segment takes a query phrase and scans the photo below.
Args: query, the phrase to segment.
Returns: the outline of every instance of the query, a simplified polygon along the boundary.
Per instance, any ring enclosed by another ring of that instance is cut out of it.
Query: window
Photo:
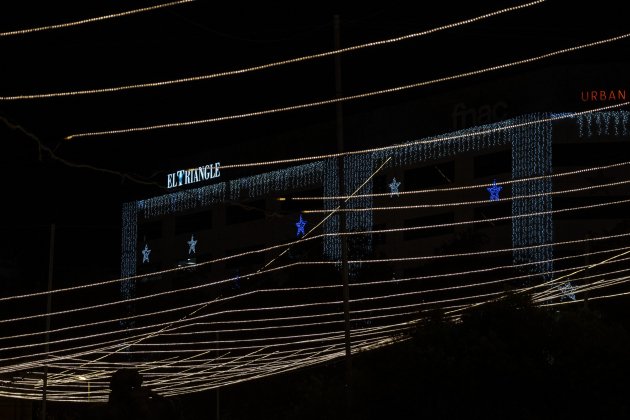
[[[425,226],[448,223],[452,223],[454,220],[454,213],[444,213],[435,215],[419,217],[405,220],[404,223],[404,227],[410,227]],[[441,227],[425,229],[421,229],[409,231],[405,231],[403,235],[404,240],[410,240],[441,235],[454,233],[454,226],[447,226],[445,227]]]
[[[228,206],[226,210],[226,224],[234,224],[241,223],[263,219],[265,218],[266,200],[257,200],[243,203],[235,204]]]

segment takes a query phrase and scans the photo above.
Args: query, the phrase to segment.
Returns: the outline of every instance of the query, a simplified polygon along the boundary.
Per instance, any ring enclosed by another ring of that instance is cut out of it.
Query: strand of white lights
[[[590,285],[585,285],[581,287],[574,287],[570,292],[575,296],[581,293],[588,292],[605,288],[609,288],[613,286],[617,286],[630,281],[630,276],[623,276],[625,277],[620,277],[605,279],[601,280]],[[543,299],[539,299],[535,301],[536,303],[543,302],[559,298],[566,297],[566,292],[556,291],[556,293]]]
[[[282,244],[275,245],[230,256],[222,257],[188,266],[184,267],[176,267],[155,272],[136,275],[124,278],[120,278],[102,281],[76,286],[52,290],[5,297],[0,297],[0,302],[42,296],[64,292],[75,291],[118,283],[123,280],[133,280],[166,274],[188,269],[227,261],[231,259],[240,258],[258,253],[262,253],[310,240],[318,239],[326,236],[321,234],[303,239],[302,238]],[[630,161],[610,165],[588,168],[546,176],[539,176],[503,182],[504,185],[520,182],[526,182],[546,178],[552,178],[608,169],[623,166],[629,165]],[[437,192],[456,191],[467,189],[479,189],[490,184],[483,184],[471,185],[467,186],[421,190],[410,192],[400,192],[400,194]],[[330,197],[332,199],[346,199],[362,197],[366,197],[368,195],[358,195]],[[237,276],[211,284],[217,285],[235,280]],[[370,234],[377,233],[382,233],[382,231],[365,231],[360,233]],[[313,199],[323,199],[326,197],[316,197]],[[309,197],[299,198],[304,200],[309,199]]]
[[[521,250],[580,243],[587,241],[595,241],[628,236],[630,234],[620,234],[604,237],[592,238],[521,247],[463,253],[427,256],[364,260],[353,260],[348,263],[379,263],[397,261],[414,261],[430,259],[485,255],[504,252],[512,252],[516,250]],[[59,328],[47,332],[54,333],[122,321],[122,320],[135,319],[187,309],[198,307],[208,302],[201,303],[154,312],[107,320]],[[54,344],[101,336],[127,332],[133,329],[143,329],[172,324],[179,321],[172,321],[163,323],[123,330],[95,334],[50,341],[49,344]],[[243,311],[276,310],[282,309],[306,307],[325,304],[333,305],[341,302],[321,302],[304,304],[265,308],[249,308]],[[335,261],[320,261],[318,262],[298,262],[268,270],[268,272],[283,269],[291,266],[315,264],[335,264]],[[46,334],[46,330],[4,337],[0,337],[0,340],[14,339]],[[215,300],[212,302],[219,302],[265,291],[257,290],[238,295]],[[0,351],[34,347],[42,344],[27,344],[28,347],[16,346],[0,349]],[[207,315],[215,315],[235,312],[228,310]],[[589,209],[593,206],[585,206]]]
[[[599,252],[595,252],[597,253],[606,252],[604,251],[597,251]],[[595,254],[593,253],[589,255]],[[568,257],[563,257],[566,258]],[[333,315],[335,314],[330,314]],[[298,316],[297,318],[299,318]],[[271,328],[273,328],[272,326]],[[93,346],[92,344],[91,346]],[[439,276],[439,275],[438,274],[438,276]],[[402,279],[401,278],[401,280],[402,280]],[[289,327],[290,327],[290,326],[289,325]],[[295,326],[294,325],[294,327],[295,327]]]
[[[510,281],[548,274],[556,274],[577,269],[578,268],[584,268],[589,266],[584,264],[584,266],[574,267],[550,271],[538,272],[534,274],[532,273],[506,278],[470,284],[445,287],[409,292],[393,295],[374,297],[370,297],[358,299],[353,299],[352,302],[356,302],[364,300],[373,300],[392,297],[396,297],[439,292],[463,289],[477,287],[487,286],[493,284],[505,283]],[[624,259],[616,260],[611,263],[630,260],[630,258],[626,258]],[[389,280],[387,281],[382,281],[376,283],[380,284],[392,282],[394,280]]]
[[[322,338],[307,340],[302,340],[291,343],[278,343],[265,346],[271,348],[276,348],[289,347],[307,343],[324,342],[332,342],[336,341],[343,342],[345,338],[344,338],[343,331],[335,337]],[[174,354],[196,353],[202,349],[160,349],[158,350],[133,350],[130,354],[141,355],[171,354],[176,353]],[[237,347],[227,347],[219,348],[220,351],[227,351],[246,350],[259,348],[261,346],[241,346]],[[211,348],[202,348],[205,350]]]
[[[630,160],[613,164],[586,168],[576,170],[557,173],[549,175],[536,176],[502,181],[500,185],[508,185],[545,179],[550,179],[586,173],[611,169],[630,165]],[[470,185],[451,187],[441,187],[426,189],[406,191],[399,191],[398,195],[410,195],[430,193],[439,193],[478,189],[494,185],[489,183],[479,183]],[[314,200],[318,201],[325,200],[336,200],[353,198],[390,197],[392,193],[377,193],[373,194],[357,194],[349,196],[293,197],[284,199],[286,200],[305,201]]]
[[[355,351],[360,351],[376,349],[394,343],[390,337],[380,339],[366,340],[365,342],[357,343],[354,347]],[[300,367],[304,367],[321,363],[345,356],[345,350],[341,350],[327,358],[322,358],[318,361],[313,361],[313,363],[307,363],[292,369],[287,369],[283,371],[277,371],[271,373],[280,373],[295,369]],[[185,393],[204,391],[215,388],[220,385],[206,385],[192,388],[188,387],[170,395],[181,395]],[[220,386],[232,385],[243,381],[245,380],[240,380],[222,384]],[[256,379],[267,375],[258,375],[260,376],[249,378],[252,379]],[[399,341],[403,341],[400,338]]]
[[[379,327],[370,329],[366,329],[366,333],[369,334],[371,333],[372,334],[380,330],[382,331],[389,332],[386,330],[391,330],[393,326],[394,327],[396,327],[400,326],[395,324],[388,327]],[[402,325],[407,325],[405,324],[399,324]],[[396,332],[397,330],[393,331]],[[340,345],[335,345],[338,346]]]
[[[491,221],[497,221],[506,220],[506,217],[475,221],[453,222],[455,223],[412,227],[351,232],[340,233],[320,234],[304,239],[304,241],[343,234],[348,235],[371,234],[389,233],[405,231],[409,231],[437,227],[448,227],[470,223],[481,223]],[[300,240],[294,241],[257,250],[253,250],[230,257],[225,257],[185,267],[180,267],[139,275],[137,275],[127,278],[132,280],[165,274],[193,267],[199,267],[204,265],[223,261],[229,258],[241,257],[274,249],[291,245],[302,241]],[[34,297],[65,292],[81,290],[89,288],[117,283],[124,279],[121,278],[98,282],[48,291],[37,292],[0,298],[0,302]],[[252,277],[261,273],[252,273],[241,276],[236,276],[221,280],[205,284],[205,287],[216,286],[234,281],[237,278],[242,279]],[[552,210],[551,212],[569,211],[587,209],[592,207],[585,206],[556,210]],[[549,211],[537,213],[525,214],[514,216],[507,216],[507,218],[536,216],[549,213]],[[618,204],[621,202],[615,202],[612,204]],[[163,295],[161,294],[155,294],[154,296]]]
[[[233,351],[240,350],[255,349],[261,346],[239,346],[237,347],[208,347],[201,349],[176,349],[172,350],[168,349],[150,350],[132,350],[130,354],[141,354],[145,355],[152,354],[168,354],[175,353],[179,354],[188,353],[195,353],[204,350]],[[277,343],[266,345],[265,347],[269,348],[293,346],[300,344],[308,344],[306,343],[341,341],[345,340],[344,332],[341,329],[336,336],[328,337],[322,337],[314,339],[306,339],[283,343]],[[367,329],[365,328],[353,329],[353,335],[356,330],[357,332],[356,336],[361,336],[360,333]],[[310,337],[310,334],[306,334],[302,337]],[[400,332],[405,328],[399,328]],[[368,335],[372,333],[364,333]]]
[[[299,355],[299,357],[310,357],[319,354],[323,351],[329,350],[336,346],[329,346],[326,350],[322,350],[315,352],[306,352],[301,349],[296,350],[286,355],[278,357],[269,357],[278,355],[276,351],[270,355],[264,355],[237,365],[233,366],[225,371],[213,372],[214,369],[203,365],[199,366],[196,371],[193,370],[186,374],[181,373],[173,377],[152,382],[151,385],[153,391],[158,392],[174,386],[185,384],[189,384],[200,380],[199,375],[205,375],[204,380],[215,378],[219,378],[233,374],[232,372],[237,371],[242,374],[244,370],[249,373],[261,370],[277,364],[282,360],[286,364],[288,359]],[[252,366],[247,371],[245,366]],[[259,363],[264,360],[264,364]]]
[[[573,276],[579,273],[590,269],[606,263],[612,260],[616,259],[629,253],[630,251],[625,251],[625,252],[618,254],[597,263],[592,264],[584,268],[579,269],[569,274],[532,286],[519,289],[516,290],[516,293],[527,292],[536,289],[544,288],[553,283],[559,283],[563,280]],[[446,316],[463,310],[467,310],[472,308],[490,302],[498,300],[494,299],[486,302],[477,303],[468,305],[466,307],[445,312]]]
[[[573,286],[571,293],[575,294],[606,287],[608,287],[626,282],[628,277],[621,277],[623,278],[607,279],[603,279],[587,284]],[[566,293],[558,289],[559,284],[557,284],[547,290],[534,295],[534,302],[542,302],[566,295],[564,294]],[[621,269],[616,271],[600,273],[593,275],[574,279],[576,282],[604,276],[608,276],[614,274],[618,274],[630,271],[630,269]],[[624,259],[615,261],[623,261],[628,260],[628,258]]]
[[[367,340],[354,344],[354,349],[360,348],[364,348],[368,347],[368,343],[370,342],[370,339],[367,339]],[[376,344],[385,342],[391,343],[391,337],[382,338],[378,337],[380,338],[377,338],[373,345]],[[338,355],[342,355],[345,354],[341,348]],[[200,382],[198,379],[196,382]],[[254,378],[249,378],[252,379]]]
[[[8,96],[0,97],[0,101],[12,101],[17,100],[40,99],[117,92],[143,88],[162,87],[172,85],[213,79],[223,77],[238,75],[311,60],[342,54],[367,48],[396,43],[418,37],[461,26],[542,3],[546,0],[539,0],[528,3],[499,10],[476,17],[441,26],[427,30],[398,37],[338,49],[321,53],[313,54],[241,69],[183,78],[153,82],[124,85],[114,87],[89,89],[38,94]],[[126,13],[121,15],[129,14],[193,1],[195,0],[185,0]],[[19,33],[33,32],[38,30],[57,29],[53,27],[46,27],[29,30],[0,33],[1,36],[15,35]],[[68,26],[75,26],[76,24],[64,24]],[[89,23],[89,19],[80,23]],[[114,18],[119,15],[109,15]],[[103,18],[96,18],[96,20],[103,20]],[[57,27],[66,27],[60,25]]]
[[[341,348],[340,350],[328,356],[323,356],[310,362],[301,364],[282,370],[274,370],[266,374],[261,374],[245,379],[240,379],[227,382],[202,385],[183,387],[163,395],[168,396],[173,396],[203,391],[235,384],[248,380],[252,380],[280,373],[325,362],[345,355],[345,351]],[[362,349],[375,348],[382,343],[387,343],[391,342],[388,338],[384,339],[376,339],[366,340],[358,343],[354,346]]]
[[[398,283],[402,283],[412,281],[434,279],[447,277],[447,278],[474,274],[485,273],[505,269],[515,269],[535,265],[541,265],[547,263],[596,255],[600,254],[620,251],[630,249],[630,247],[621,247],[617,248],[591,252],[560,257],[539,261],[500,266],[471,270],[422,276],[386,280],[352,283],[349,287],[357,287]],[[547,272],[542,273],[538,273],[535,275],[547,274]]]
[[[193,2],[196,0],[180,0],[126,11],[102,16],[84,19],[76,21],[38,27],[4,32],[0,32],[0,37],[5,37],[29,34],[39,32],[66,28],[93,23],[115,18],[123,17],[131,15],[184,4]],[[0,97],[1,100],[28,99],[28,95],[25,97]],[[57,96],[68,96],[61,94]]]
[[[558,291],[557,287],[567,282],[560,280],[555,283],[549,283],[550,287],[546,290],[539,292],[533,294],[532,296],[535,302],[541,302],[546,300],[553,299],[556,297]],[[629,271],[627,270],[616,270],[618,271],[600,273],[589,276],[583,276],[579,278],[574,278],[573,281],[577,282],[581,282],[592,278],[604,276],[613,274],[617,274],[620,272]],[[626,261],[630,258],[625,258],[621,259],[617,259],[610,262],[605,262],[608,264],[618,262]],[[590,285],[585,285],[581,286],[573,286],[572,292],[579,289],[583,289]],[[575,269],[589,267],[589,265],[579,267],[575,267]],[[563,291],[560,295],[564,295]],[[599,282],[595,282],[594,284]]]
[[[247,363],[254,363],[260,360],[255,358],[253,356],[267,348],[264,347],[241,356],[233,358],[230,360],[217,365],[209,364],[214,360],[209,360],[203,363],[177,372],[172,375],[166,376],[166,377],[162,374],[158,379],[147,381],[147,385],[151,385],[153,387],[157,385],[162,385],[174,382],[173,377],[175,377],[175,382],[182,380],[185,382],[188,380],[184,379],[199,373],[200,372],[206,372],[222,368],[241,360],[249,358],[252,359]],[[283,358],[289,357],[296,352],[300,352],[304,350],[300,349],[299,350],[288,352],[290,353]],[[227,370],[228,372],[233,370],[239,365],[236,365]],[[275,352],[271,354],[275,356],[280,352]],[[161,388],[153,388],[154,391],[157,391]],[[271,356],[269,354],[263,357]],[[184,373],[189,372],[188,375]],[[196,369],[199,372],[195,372]]]
[[[481,200],[458,202],[431,204],[405,205],[401,206],[389,206],[361,208],[349,208],[339,209],[336,211],[345,212],[387,211],[394,210],[406,210],[426,208],[439,208],[461,206],[484,204],[489,204],[488,199]],[[607,188],[629,184],[630,180],[624,180],[603,184],[599,184],[583,187],[573,188],[565,190],[554,191],[525,195],[521,195],[513,197],[498,198],[491,203],[508,202],[515,200],[534,198],[594,190],[594,189]],[[329,213],[334,210],[322,209],[314,209],[312,210],[302,210],[302,214],[325,213]]]
[[[415,146],[419,144],[429,144],[489,134],[529,126],[537,125],[560,120],[569,119],[598,112],[619,108],[629,105],[630,101],[617,104],[609,105],[584,111],[562,114],[515,124],[477,131],[470,133],[459,134],[433,139],[422,139],[399,144],[345,152],[276,160],[236,164],[229,164],[221,165],[222,170],[286,164],[304,162],[315,160],[320,160],[352,155],[379,152]]]
[[[351,196],[359,192],[391,159],[389,156],[376,170],[374,170],[366,180],[354,190]],[[316,225],[300,238],[299,241],[301,242],[319,227],[325,223],[325,221],[332,217],[336,210],[340,209],[341,205],[336,208],[338,209],[333,210]],[[292,245],[290,245],[282,252],[263,266],[262,268],[257,271],[257,273],[264,271],[267,267],[274,263],[277,259],[281,257],[285,254],[291,249]],[[348,201],[347,199],[344,201]]]
[[[626,296],[630,295],[630,292],[620,292],[618,293],[614,293],[606,295],[590,296],[588,297],[588,301],[609,299],[610,298]],[[539,306],[548,307],[562,305],[567,304],[571,304],[583,302],[587,299],[583,298],[574,300],[544,304]]]
[[[69,140],[84,137],[90,137],[151,131],[160,129],[190,126],[235,120],[284,112],[299,110],[340,103],[408,90],[454,80],[465,78],[534,62],[556,56],[621,40],[630,37],[630,33],[624,34],[576,46],[554,51],[540,55],[489,67],[425,81],[369,92],[330,99],[264,110],[189,121],[168,123],[137,127],[123,129],[78,133],[66,136],[64,140]],[[568,118],[564,114],[553,118],[558,119]],[[221,169],[228,169],[235,166],[227,165]],[[625,102],[617,105],[621,106],[629,104]]]
[[[584,288],[580,290],[572,291],[575,295],[580,293],[587,292],[626,283],[630,280],[630,276],[623,276],[610,279],[606,279],[599,282],[593,284],[593,287]],[[558,295],[544,299],[538,300],[541,302],[562,297],[565,294],[559,293]],[[615,294],[622,296],[626,294],[626,292],[622,292]],[[583,301],[585,299],[574,299],[573,302]],[[543,304],[539,306],[551,306],[553,305],[547,304]],[[590,301],[591,297],[588,298]]]

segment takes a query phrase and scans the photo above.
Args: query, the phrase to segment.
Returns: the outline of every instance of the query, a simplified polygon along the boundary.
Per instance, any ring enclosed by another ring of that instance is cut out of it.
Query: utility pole
[[[53,269],[54,248],[55,240],[55,224],[52,222],[50,232],[49,259],[48,282],[47,288],[48,292],[47,297],[47,312],[45,333],[45,348],[46,358],[48,359],[49,345],[49,334],[51,321],[50,320],[50,315],[52,308],[52,295]],[[46,420],[47,416],[46,404],[47,402],[47,389],[48,369],[47,360],[44,368],[44,372],[42,394],[42,420]]]
[[[221,387],[217,386],[216,391],[216,420],[220,420],[220,388]],[[215,342],[216,356],[218,359],[219,355],[219,335],[218,328],[215,334],[215,338],[216,344]]]
[[[588,232],[585,236],[586,241],[585,242],[585,261],[587,268],[584,272],[584,276],[586,277],[589,272],[588,269],[589,264],[590,266],[590,235]],[[584,293],[584,308],[588,310],[588,300],[589,296],[588,291],[587,289]]]
[[[349,304],[348,256],[347,235],[341,235],[342,247],[342,273],[343,295],[344,326],[345,332],[345,353],[346,357],[345,370],[346,418],[352,418],[352,361],[350,327]],[[336,102],[336,126],[337,148],[339,153],[344,153],[343,122],[343,110],[341,102]],[[334,57],[335,63],[335,80],[336,98],[340,98],[342,94],[341,61],[341,55],[336,53]],[[344,186],[345,182],[344,167],[344,156],[339,156],[338,161],[339,193],[343,197],[346,193]],[[340,50],[340,20],[339,15],[334,15],[334,46],[335,50]],[[345,199],[340,199],[340,232],[343,234],[346,230]]]

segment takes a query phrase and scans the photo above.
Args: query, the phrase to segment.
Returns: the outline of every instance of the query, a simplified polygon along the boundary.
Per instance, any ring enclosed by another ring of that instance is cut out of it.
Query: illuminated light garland
[[[418,37],[476,22],[488,18],[540,4],[546,0],[540,0],[502,9],[476,17],[464,20],[419,32],[384,40],[371,42],[320,53],[270,63],[241,69],[210,74],[155,82],[133,84],[107,88],[102,88],[38,94],[9,96],[0,97],[0,101],[9,101],[33,99],[42,99],[71,96],[117,92],[135,89],[157,87],[207,80],[217,78],[243,74],[310,60],[322,58],[373,47],[396,43]],[[0,36],[6,36],[71,26],[146,11],[194,1],[195,0],[183,0],[128,12],[66,24],[10,32],[0,33]]]
[[[45,31],[67,28],[106,20],[155,10],[193,2],[196,0],[179,0],[171,2],[117,13],[70,22],[25,29],[12,31],[0,32],[0,37],[5,37],[28,34]],[[28,99],[31,95],[25,95],[27,96],[9,97],[0,97],[1,100]],[[68,95],[60,94],[56,96],[66,96]],[[529,5],[523,5],[524,8]]]
[[[594,118],[591,114],[586,114],[577,118],[578,128],[578,133],[580,138],[596,136],[627,136],[630,132],[630,112],[626,111],[618,111],[616,112],[604,112],[596,114]]]
[[[265,348],[270,348],[292,346],[299,344],[312,343],[317,342],[344,341],[345,339],[343,331],[339,331],[336,336],[323,338],[299,340],[285,343],[277,343],[266,345]],[[164,349],[158,350],[133,350],[132,354],[161,354],[178,353],[178,354],[199,352],[201,349],[178,349],[174,350]],[[206,348],[201,350],[213,350],[226,351],[252,349],[258,348],[258,346],[241,346],[239,347],[230,347]],[[354,337],[361,337],[367,335],[374,334],[374,332],[360,332],[365,329],[355,329],[350,336]],[[405,328],[399,328],[400,332]],[[384,328],[389,326],[379,327],[377,328]],[[497,292],[501,294],[505,292]]]
[[[250,198],[292,188],[309,186],[319,183],[323,177],[324,194],[332,196],[338,195],[337,167],[336,160],[329,159],[322,161],[236,180],[228,183],[232,200],[239,200],[244,189]],[[526,127],[534,123],[538,124],[556,119],[582,114],[556,114],[551,118],[515,124],[507,122],[491,125],[495,129],[467,129],[456,135],[445,135],[384,148],[370,149],[381,151],[393,149],[401,150],[398,160],[408,163],[411,155],[414,161],[428,159],[427,150],[431,143],[452,140],[477,135],[490,136],[491,141],[481,141],[487,145],[507,144],[509,140],[502,136],[500,131],[506,128],[515,128]],[[221,194],[217,197],[212,191],[219,191],[225,196],[226,183],[219,186],[212,186],[190,191],[183,191],[137,202],[137,210],[148,208],[155,209],[149,214],[154,215],[166,212],[174,212],[175,203],[180,208],[183,198],[183,208],[192,208],[196,203],[190,197],[212,197],[211,202],[222,202]],[[122,258],[128,260],[121,265],[135,269],[121,271],[122,277],[131,277],[135,272],[136,257],[134,248],[133,252],[124,252],[125,249],[135,245],[135,238],[125,235],[125,226],[138,223],[132,213],[124,212],[123,234],[124,242]],[[327,259],[338,260],[341,253],[341,242],[339,238],[327,237],[324,241],[324,254]],[[335,214],[324,224],[324,233],[332,233],[339,231],[339,219]],[[440,147],[450,153],[462,150],[462,143],[458,142]],[[123,281],[122,288],[123,299],[134,295]],[[468,139],[465,144],[465,151],[477,150]],[[339,206],[326,200],[325,207],[332,210]],[[505,183],[526,182],[528,178],[511,181]],[[547,177],[531,177],[531,179],[547,179]],[[372,194],[361,194],[357,196],[368,197]],[[452,190],[463,189],[468,187],[456,187]],[[156,213],[155,208],[163,208]],[[363,219],[364,223],[370,222],[368,219]],[[364,249],[369,249],[369,241]],[[573,171],[568,173],[580,173],[580,171]],[[601,168],[613,167],[613,164]],[[371,183],[366,187],[371,189]],[[598,110],[584,111],[593,112]]]
[[[471,137],[483,135],[492,135],[504,131],[508,131],[517,128],[574,118],[603,111],[620,108],[629,105],[630,101],[621,103],[608,105],[588,110],[576,112],[557,114],[550,114],[550,117],[521,123],[507,124],[496,123],[488,125],[496,128],[476,130],[472,129],[460,130],[463,134],[437,136],[437,137],[411,141],[404,143],[345,152],[302,157],[269,161],[222,165],[222,170],[229,169],[237,169],[253,167],[277,165],[335,158],[356,154],[383,152],[415,146],[422,143],[426,144],[443,142],[451,140],[464,139]],[[452,153],[454,154],[462,150],[457,150]]]
[[[630,161],[626,161],[613,164],[587,168],[577,170],[562,172],[544,176],[535,176],[512,180],[507,180],[502,183],[504,185],[511,185],[517,183],[541,180],[542,179],[552,179],[560,177],[568,176],[616,168],[630,165]],[[402,191],[398,193],[401,195],[410,195],[430,193],[457,192],[455,191],[472,190],[492,186],[492,183],[480,183],[476,184],[453,187],[440,187],[428,189]],[[314,200],[314,201],[347,199],[367,197],[384,197],[389,196],[389,193],[378,193],[374,194],[357,194],[353,196],[332,196],[310,197],[293,197],[289,200],[300,201],[305,201]],[[502,198],[500,201],[508,199]],[[477,202],[471,202],[472,205]]]
[[[552,242],[553,229],[551,192],[552,188],[551,178],[542,178],[538,180],[512,184],[512,197],[528,196],[529,198],[512,200],[512,216],[527,214],[539,213],[538,215],[524,218],[516,217],[512,218],[512,245],[515,249],[512,257],[515,264],[523,262],[551,260],[553,248],[548,247],[517,250],[522,246],[542,244]],[[552,174],[552,127],[550,123],[522,127],[512,141],[512,179],[518,179],[535,176],[544,177]],[[534,274],[553,271],[553,265],[549,262],[543,264],[532,266],[529,273]],[[522,117],[518,119],[528,122],[530,117]],[[545,280],[549,278],[542,276]]]
[[[594,296],[589,296],[587,301],[597,300],[601,300],[616,297],[626,296],[630,295],[630,292],[620,292],[606,295]],[[575,300],[558,302],[546,304],[542,304],[539,306],[546,307],[557,306],[561,305],[577,303],[583,302],[587,299],[582,298],[580,299]],[[630,281],[630,276],[622,277],[623,280]]]
[[[446,258],[486,255],[495,253],[515,251],[580,243],[587,241],[598,241],[629,236],[630,234],[618,234],[608,236],[576,240],[514,248],[509,248],[494,250],[480,251],[468,253],[447,254],[435,256],[426,256],[380,259],[351,261],[349,262],[359,264],[368,263],[377,263],[397,261],[413,261],[429,259]],[[83,310],[99,308],[119,304],[120,301],[104,303],[90,307],[86,307],[29,316],[0,320],[0,323],[4,323],[77,312]],[[195,290],[199,288],[224,283],[234,279],[231,278],[226,280],[220,280],[215,283],[158,293],[156,294],[133,299],[134,301],[184,291]],[[170,312],[178,310],[188,309],[206,304],[205,302],[157,312],[133,316],[133,318],[152,316],[161,313]],[[320,261],[318,262],[299,262],[269,270],[271,271],[298,265],[321,264],[330,264],[335,262]],[[264,290],[256,290],[239,295],[228,297],[221,299],[216,299],[210,302],[216,302],[233,299],[247,295],[264,292]],[[91,323],[78,326],[74,326],[63,329],[50,330],[53,333],[81,327],[89,327],[101,324],[99,323]],[[1,340],[25,337],[25,335],[20,336],[0,337]],[[106,322],[113,322],[130,319],[127,317],[108,321]],[[26,335],[27,336],[45,334],[43,330],[42,332]],[[421,228],[440,227],[443,225],[421,227]],[[599,206],[606,205],[606,203],[594,205],[592,206]],[[567,209],[555,210],[553,212],[559,212]],[[537,263],[525,263],[524,266]],[[253,276],[260,273],[255,273],[246,276]],[[630,201],[628,200],[621,200],[624,202]],[[325,288],[330,286],[319,286]],[[164,325],[169,323],[167,323],[157,325]],[[124,331],[118,331],[119,334]],[[90,339],[95,336],[89,336]]]
[[[627,282],[630,277],[626,276],[627,277],[620,277],[612,279],[603,279],[593,283],[579,286],[571,286],[570,290],[573,294],[582,293],[584,292],[612,286]],[[567,282],[562,285],[555,285],[548,290],[539,293],[534,296],[534,302],[536,303],[548,301],[566,295],[566,291],[561,287],[570,282]],[[630,269],[622,269],[610,272],[600,273],[594,275],[583,277],[576,280],[586,280],[598,277],[628,272]],[[575,296],[570,299],[574,300]],[[627,261],[627,258],[622,261]]]
[[[629,253],[630,251],[626,251],[616,255],[599,262],[590,265],[585,268],[579,269],[569,274],[560,277],[555,279],[548,280],[543,283],[532,286],[517,289],[516,293],[527,292],[532,290],[537,289],[543,288],[555,283],[556,284],[560,283],[563,280],[573,276],[579,273],[590,269],[606,263]],[[474,304],[468,305],[460,309],[456,309],[451,311],[447,311],[446,314],[449,315],[462,310],[466,310],[484,304],[484,303],[478,303]],[[486,303],[496,301],[495,299],[485,302]]]
[[[373,207],[365,208],[349,208],[336,210],[340,212],[353,212],[376,211],[384,211],[407,210],[426,208],[440,208],[458,206],[465,206],[483,204],[487,204],[489,200],[479,200],[460,202],[429,204],[394,206]],[[623,185],[630,183],[630,179],[626,180],[618,181],[602,184],[597,184],[585,187],[571,188],[571,189],[530,194],[512,197],[501,198],[492,201],[507,202],[517,200],[533,198],[538,198],[556,195],[587,191],[595,189],[613,187]],[[332,210],[309,209],[301,212],[305,214],[327,213]]]
[[[594,241],[627,236],[630,234],[619,234],[609,236],[552,243],[548,243],[502,249],[432,256],[425,256],[360,260],[350,260],[349,263],[358,265],[372,263],[393,262],[448,258],[463,256],[487,255],[494,253],[523,251],[561,245],[579,243],[587,241]],[[267,291],[263,289],[251,291],[237,295],[200,303],[188,305],[157,312],[134,315],[114,320],[103,321],[60,329],[49,330],[53,333],[86,326],[93,326],[108,322],[123,321],[165,313],[198,307],[211,302],[221,302]],[[84,310],[100,308],[126,302],[115,301],[91,306],[47,313],[0,320],[0,324],[63,314],[73,313]],[[517,216],[508,216],[504,217],[474,221],[467,221],[421,226],[410,228],[399,228],[380,230],[374,232],[390,232],[411,229],[427,229],[448,226],[512,219]],[[152,295],[130,299],[130,301],[136,301],[148,298],[197,289],[230,282],[235,278],[231,278],[177,290],[157,293]],[[305,262],[297,262],[255,273],[249,274],[242,277],[251,277],[300,265],[316,265],[337,264],[333,261],[309,261]],[[603,203],[566,209],[552,210],[551,213],[555,213],[600,207],[610,205],[630,202],[630,198],[607,203]],[[12,336],[10,337],[0,337],[0,340],[23,337],[25,336]],[[533,214],[524,214],[516,217],[529,217]],[[365,232],[347,232],[342,234],[353,234]],[[45,332],[33,333],[36,334],[44,334]],[[544,260],[548,263],[554,260]],[[539,212],[532,215],[537,216]],[[526,266],[531,264],[520,264]],[[330,286],[319,286],[325,288]]]
[[[77,133],[66,136],[64,140],[70,140],[80,138],[133,133],[151,131],[168,128],[183,127],[249,118],[283,112],[299,110],[340,103],[398,92],[464,78],[535,62],[552,57],[621,40],[630,37],[630,33],[625,34],[571,47],[532,57],[485,68],[430,80],[374,91],[353,95],[318,101],[264,110],[189,121],[168,123],[122,129]],[[623,106],[628,102],[618,105]],[[556,119],[566,118],[561,116]]]

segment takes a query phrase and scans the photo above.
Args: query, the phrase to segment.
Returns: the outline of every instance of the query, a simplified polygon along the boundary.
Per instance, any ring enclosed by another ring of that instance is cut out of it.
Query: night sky
[[[120,268],[120,223],[122,202],[163,194],[167,172],[198,163],[199,156],[219,156],[223,164],[255,161],[262,152],[267,159],[296,157],[291,150],[267,150],[265,140],[289,132],[297,144],[313,125],[335,122],[334,105],[218,123],[137,133],[63,140],[70,134],[225,116],[333,98],[335,94],[333,57],[328,57],[247,74],[157,88],[50,99],[0,101],[0,166],[3,189],[0,229],[0,261],[3,267],[0,296],[46,289],[49,224],[56,223],[55,285],[75,284],[118,277]],[[330,7],[314,3],[242,5],[198,2],[66,29],[0,38],[0,96],[86,89],[156,81],[228,71],[333,49],[333,14],[341,15],[341,47],[406,35],[517,4],[512,2],[441,2]],[[343,95],[350,95],[412,83],[504,63],[626,33],[630,27],[618,1],[580,3],[549,0],[543,4],[428,36],[342,55]],[[585,110],[578,96],[581,88],[630,88],[627,74],[630,40],[626,40],[488,74],[343,104],[348,117],[373,110],[502,79],[518,80],[505,89],[516,90],[527,100],[514,106],[515,113]],[[100,0],[76,3],[22,1],[0,15],[0,32],[70,21],[155,4],[145,1],[115,3]],[[528,76],[549,67],[565,67],[576,96],[553,99]],[[303,144],[303,155],[336,152],[334,132],[317,144]],[[450,127],[419,119],[419,135],[432,135],[450,131]],[[364,146],[351,139],[346,146],[351,151]],[[598,74],[583,69],[594,67],[605,70]],[[390,144],[410,139],[391,139]]]

